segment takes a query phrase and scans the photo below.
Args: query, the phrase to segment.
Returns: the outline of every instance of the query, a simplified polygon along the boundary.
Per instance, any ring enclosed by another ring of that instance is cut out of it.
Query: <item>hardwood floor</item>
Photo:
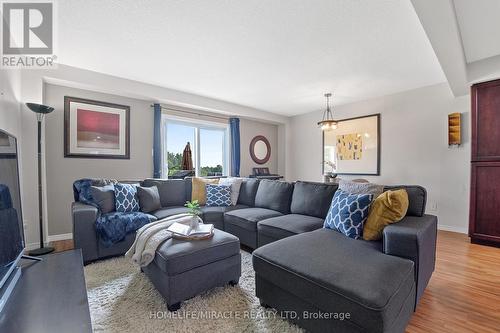
[[[436,269],[426,290],[406,330],[409,333],[418,333],[441,332],[451,333],[468,332],[487,333],[500,332],[500,248],[471,244],[466,235],[451,232],[439,231],[438,236]],[[52,242],[57,251],[62,251],[74,248],[71,240]]]
[[[463,234],[443,231],[439,231],[438,235],[436,268],[429,284],[406,331],[410,333],[439,332],[479,332],[483,333],[492,332],[500,332],[500,248],[471,244],[467,236]]]
[[[71,250],[75,247],[74,246],[73,240],[60,240],[62,241],[58,241],[50,242],[50,246],[54,247],[54,251],[57,252],[61,252],[69,250]]]

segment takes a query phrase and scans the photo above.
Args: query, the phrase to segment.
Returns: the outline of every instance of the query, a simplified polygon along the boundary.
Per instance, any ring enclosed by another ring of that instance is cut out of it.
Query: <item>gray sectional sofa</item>
[[[280,311],[294,311],[297,315],[289,319],[310,331],[363,332],[403,332],[434,270],[436,244],[437,220],[435,216],[425,215],[426,190],[419,186],[392,186],[385,189],[405,188],[409,196],[409,208],[406,216],[402,221],[384,228],[383,241],[373,242],[351,239],[337,232],[322,227],[337,185],[297,181],[293,183],[267,180],[245,179],[242,185],[237,205],[232,207],[202,207],[204,221],[238,237],[241,244],[253,250],[253,263],[256,274],[256,293],[262,305],[273,307]],[[108,248],[100,244],[94,225],[98,213],[95,207],[76,202],[72,206],[75,246],[82,249],[85,262],[125,253],[134,240],[135,234],[128,235],[125,240]],[[141,186],[158,186],[162,208],[152,213],[158,219],[187,211],[182,205],[191,198],[191,183],[189,179],[173,180],[145,179]],[[323,319],[314,317],[313,313],[350,313],[350,320]]]

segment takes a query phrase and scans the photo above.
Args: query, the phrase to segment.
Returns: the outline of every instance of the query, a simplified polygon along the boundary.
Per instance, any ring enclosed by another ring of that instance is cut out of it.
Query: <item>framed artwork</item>
[[[130,159],[130,107],[128,106],[66,96],[64,98],[64,157],[89,158]]]
[[[327,131],[323,131],[323,174],[330,172],[343,175],[380,175],[380,113],[371,115],[340,120],[337,125],[337,129]]]
[[[12,136],[11,136],[4,132],[0,131],[0,157],[8,158],[9,157],[15,157],[17,153],[16,150],[16,139]]]

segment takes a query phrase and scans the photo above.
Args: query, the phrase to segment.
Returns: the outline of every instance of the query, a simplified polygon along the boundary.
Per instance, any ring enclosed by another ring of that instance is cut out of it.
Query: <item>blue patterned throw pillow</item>
[[[206,184],[207,199],[206,204],[208,206],[231,206],[231,185],[218,185]]]
[[[137,189],[135,185],[118,183],[114,185],[115,200],[116,212],[136,212],[140,210],[139,203],[137,196]]]
[[[373,198],[373,194],[350,194],[341,190],[337,190],[332,200],[332,202],[324,223],[324,228],[333,229],[353,239],[360,239],[362,236],[363,226],[369,214],[369,209]]]

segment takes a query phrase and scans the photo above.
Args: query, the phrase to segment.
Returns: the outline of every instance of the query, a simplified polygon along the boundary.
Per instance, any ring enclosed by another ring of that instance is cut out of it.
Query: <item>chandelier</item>
[[[322,131],[327,131],[335,129],[337,129],[338,121],[334,120],[333,118],[333,114],[330,107],[330,98],[332,95],[332,93],[325,93],[324,95],[326,98],[326,109],[323,114],[323,120],[317,123],[320,127]]]

